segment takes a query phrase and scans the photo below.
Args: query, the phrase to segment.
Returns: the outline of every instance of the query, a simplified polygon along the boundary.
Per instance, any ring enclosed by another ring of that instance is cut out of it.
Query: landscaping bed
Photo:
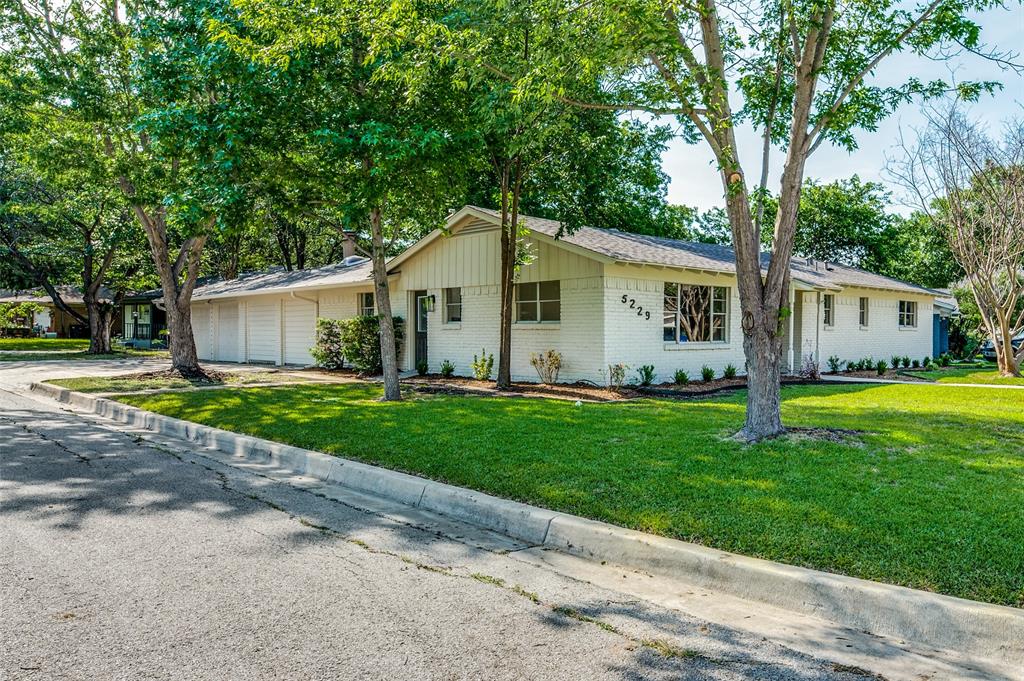
[[[577,405],[571,401],[409,393],[402,403],[379,403],[379,384],[349,383],[270,388],[245,388],[122,396],[121,401],[163,414],[351,458],[528,503],[756,557],[1007,605],[1024,606],[1024,437],[1024,410],[1018,392],[920,385],[793,385],[783,389],[783,417],[799,433],[751,446],[729,439],[743,423],[743,391],[696,401],[650,399]]]

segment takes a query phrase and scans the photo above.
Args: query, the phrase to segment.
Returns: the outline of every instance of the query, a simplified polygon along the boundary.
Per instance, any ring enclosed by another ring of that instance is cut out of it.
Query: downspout
[[[816,294],[816,329],[815,352],[815,362],[819,367],[821,366],[820,347],[820,333],[822,326],[821,320],[822,308],[822,294],[820,290]]]
[[[795,352],[794,348],[795,342],[794,332],[795,302],[795,287],[791,284],[789,295],[789,301],[790,313],[788,317],[788,365],[790,376],[798,372],[794,365],[795,357]]]

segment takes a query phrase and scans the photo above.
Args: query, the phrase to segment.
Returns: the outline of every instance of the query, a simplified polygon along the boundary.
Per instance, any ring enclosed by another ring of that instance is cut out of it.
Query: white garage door
[[[211,329],[210,320],[211,306],[204,304],[200,304],[192,307],[191,313],[193,332],[196,348],[198,358],[202,360],[213,360],[212,354]]]
[[[315,340],[316,306],[311,302],[292,299],[285,302],[285,364],[307,365],[315,363],[309,351],[313,347]]]
[[[248,303],[246,322],[248,337],[248,361],[280,363],[280,303],[277,299],[268,301],[252,301]]]
[[[217,326],[216,330],[217,344],[217,360],[222,361],[235,362],[239,361],[238,353],[239,343],[238,335],[239,309],[237,302],[217,304]]]

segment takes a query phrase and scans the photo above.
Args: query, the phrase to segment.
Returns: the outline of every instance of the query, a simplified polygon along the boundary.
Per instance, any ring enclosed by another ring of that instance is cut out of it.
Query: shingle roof
[[[372,276],[371,262],[366,259],[359,259],[306,270],[289,271],[279,267],[257,272],[245,273],[232,280],[219,279],[196,288],[193,293],[192,300],[200,300],[236,296],[257,293],[268,293],[315,288],[324,288],[364,283],[368,283]]]
[[[562,224],[557,221],[529,216],[520,216],[521,220],[529,229],[620,262],[647,264],[715,272],[735,273],[735,256],[733,248],[721,245],[701,243],[600,228],[582,227],[569,234],[562,234]],[[815,287],[835,289],[850,286],[913,292],[934,295],[929,289],[861,269],[794,256],[791,263],[792,277]],[[500,214],[495,210],[473,207],[478,211],[500,220]],[[762,267],[766,269],[770,261],[770,253],[761,253]]]
[[[52,305],[53,301],[47,292],[42,287],[25,290],[16,290],[0,289],[0,303],[10,303],[35,302],[44,305]],[[55,288],[65,303],[71,305],[77,305],[84,304],[83,293],[77,288],[70,285],[57,285]],[[101,287],[99,293],[99,299],[103,301],[112,301],[115,295],[105,287]]]

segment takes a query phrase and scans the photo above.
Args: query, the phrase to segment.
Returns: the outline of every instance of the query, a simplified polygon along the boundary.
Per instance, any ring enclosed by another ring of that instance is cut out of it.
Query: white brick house
[[[537,380],[529,355],[553,348],[564,357],[560,380],[606,382],[610,364],[654,365],[657,381],[671,380],[677,368],[696,378],[705,364],[720,374],[729,363],[744,373],[739,303],[731,248],[590,228],[561,236],[558,222],[523,216],[530,262],[522,267],[517,281],[512,367],[514,380]],[[483,350],[497,354],[499,317],[499,217],[494,211],[468,206],[449,217],[445,230],[434,231],[389,262],[393,311],[407,319],[406,340],[399,361],[408,370],[424,359],[433,373],[447,359],[459,374],[468,374],[472,357]],[[345,318],[369,309],[373,301],[368,262],[350,259],[344,263],[310,271],[261,273],[198,288],[194,294],[193,323],[201,359],[309,364],[316,317]],[[887,359],[894,355],[923,359],[932,353],[932,322],[936,292],[854,268],[796,258],[792,266],[791,315],[785,320],[785,368],[797,370],[808,357],[824,364],[828,357]]]

